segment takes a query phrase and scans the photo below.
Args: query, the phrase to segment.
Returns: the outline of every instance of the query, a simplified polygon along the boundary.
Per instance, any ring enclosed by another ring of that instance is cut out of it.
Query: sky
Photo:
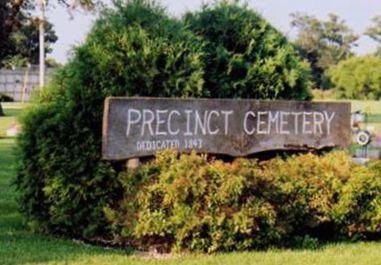
[[[290,14],[296,12],[300,12],[315,16],[320,19],[326,19],[329,13],[334,13],[339,15],[357,34],[362,35],[364,31],[371,23],[371,18],[377,15],[381,15],[381,0],[247,0],[249,6],[257,11],[274,26],[292,39],[296,35],[290,26]],[[83,11],[76,11],[71,14],[63,7],[58,5],[49,7],[46,13],[48,20],[54,24],[58,40],[53,47],[53,53],[49,55],[61,63],[65,63],[69,57],[72,47],[83,42],[93,23],[96,18],[95,14],[89,14]],[[181,16],[184,12],[198,9],[204,3],[212,2],[214,0],[161,0],[162,4],[167,7],[169,13],[175,16]],[[369,37],[361,36],[357,46],[354,50],[356,53],[361,55],[373,52],[375,48],[375,44]]]

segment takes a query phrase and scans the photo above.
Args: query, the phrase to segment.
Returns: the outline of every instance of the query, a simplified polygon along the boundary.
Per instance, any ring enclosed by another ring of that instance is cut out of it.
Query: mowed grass
[[[15,264],[62,264],[85,265],[89,264],[100,265],[108,265],[129,264],[133,265],[168,264],[200,265],[204,264],[213,265],[238,264],[242,265],[251,264],[263,264],[302,265],[309,264],[324,265],[328,264],[345,265],[351,264],[366,265],[381,265],[381,242],[364,242],[331,244],[325,245],[316,250],[279,250],[257,251],[238,253],[229,253],[213,255],[192,254],[178,255],[165,259],[147,258],[139,253],[131,254],[121,249],[110,249],[78,243],[68,239],[56,238],[52,236],[36,234],[28,230],[18,210],[17,193],[12,183],[15,177],[15,142],[13,138],[0,138],[0,265]],[[21,113],[22,108],[10,106],[4,110],[8,116],[0,118],[0,128],[6,128],[8,123],[16,120],[16,116]]]
[[[5,116],[1,116],[0,119],[0,138],[5,137],[6,137],[6,130],[13,124],[11,123],[15,123],[17,120],[16,116],[20,113],[21,113],[21,110],[19,109],[4,109],[4,112]]]
[[[352,100],[351,103],[352,107],[352,111],[362,110],[363,111],[367,112],[372,115],[374,115],[381,114],[381,101],[375,101],[367,100],[369,101],[361,100]]]
[[[360,110],[361,111],[367,114],[367,124],[364,124],[364,129],[366,129],[378,135],[381,135],[381,101],[368,101],[355,100],[351,101],[352,111],[352,112]]]
[[[381,134],[381,101],[363,100],[337,100],[325,99],[323,100],[319,99],[315,101],[324,101],[345,102],[350,102],[351,104],[351,112],[360,111],[367,114],[368,116],[368,120],[367,125],[363,124],[363,129],[368,129],[374,133],[379,134]]]
[[[368,115],[367,118],[367,125],[364,124],[365,129],[367,129],[380,136],[381,132],[381,101],[368,101],[354,100],[350,102],[352,107],[352,112],[360,110]]]
[[[6,137],[6,132],[7,130],[12,124],[17,122],[17,118],[22,112],[29,104],[13,103],[15,102],[5,103],[3,101],[2,105],[5,116],[0,116],[0,138],[2,138]]]

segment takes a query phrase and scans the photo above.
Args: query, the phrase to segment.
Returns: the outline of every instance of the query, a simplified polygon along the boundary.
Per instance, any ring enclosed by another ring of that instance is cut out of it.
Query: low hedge
[[[207,252],[258,249],[274,246],[292,246],[302,241],[327,240],[345,238],[349,239],[381,237],[381,163],[373,163],[367,167],[354,164],[346,153],[337,151],[321,156],[310,154],[297,155],[286,159],[276,158],[261,162],[254,159],[237,159],[230,163],[196,154],[182,155],[169,151],[160,154],[152,161],[129,173],[125,172],[120,174],[124,189],[124,199],[115,207],[107,207],[103,210],[110,221],[115,240],[131,242],[143,248],[158,246],[165,249],[180,250],[193,250]]]

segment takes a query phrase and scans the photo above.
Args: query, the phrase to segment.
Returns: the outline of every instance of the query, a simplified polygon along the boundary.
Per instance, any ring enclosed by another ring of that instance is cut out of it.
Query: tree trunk
[[[4,116],[4,113],[2,108],[1,101],[0,103],[0,116]]]

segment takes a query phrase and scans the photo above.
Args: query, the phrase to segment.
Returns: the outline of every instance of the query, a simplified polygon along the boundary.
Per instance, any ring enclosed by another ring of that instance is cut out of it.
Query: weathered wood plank
[[[218,99],[192,99],[111,97],[106,99],[105,104],[103,124],[103,158],[109,160],[122,160],[130,158],[153,155],[159,150],[171,148],[176,149],[182,152],[187,152],[193,149],[201,153],[221,154],[235,156],[244,156],[259,152],[271,150],[284,150],[317,149],[336,146],[345,148],[350,142],[350,103],[321,102],[240,100]]]

